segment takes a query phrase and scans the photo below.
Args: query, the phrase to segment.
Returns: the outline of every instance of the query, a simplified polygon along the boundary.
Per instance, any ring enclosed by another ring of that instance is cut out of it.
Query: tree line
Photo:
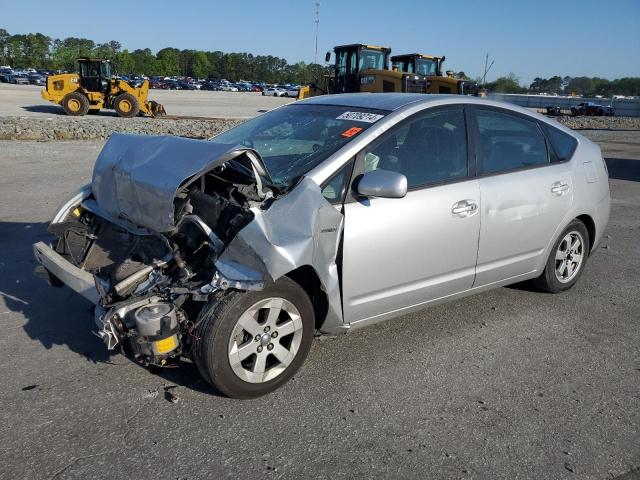
[[[89,56],[109,59],[118,74],[129,75],[166,76],[183,76],[197,78],[223,78],[233,81],[244,79],[274,83],[294,82],[299,83],[309,83],[322,77],[326,69],[321,65],[302,62],[289,64],[285,59],[268,55],[254,55],[250,53],[226,53],[219,51],[207,51],[186,49],[164,48],[154,54],[149,48],[130,51],[122,48],[121,44],[114,40],[104,43],[96,43],[90,39],[70,37],[63,39],[53,39],[41,33],[19,34],[12,35],[4,29],[0,29],[0,65],[9,65],[16,68],[41,68],[53,70],[76,71],[77,67],[76,61],[78,57]]]
[[[507,75],[483,86],[489,91],[499,93],[524,93],[539,94],[576,95],[587,97],[594,97],[598,95],[605,97],[610,97],[614,95],[635,96],[640,96],[640,77],[628,77],[612,80],[596,77],[585,77],[553,76],[549,78],[536,77],[528,87],[522,86],[514,73]]]
[[[291,65],[284,59],[268,55],[254,55],[250,53],[229,53],[188,49],[164,48],[154,54],[149,48],[130,51],[114,40],[104,43],[96,43],[89,39],[71,37],[63,39],[53,39],[41,33],[18,34],[12,35],[4,29],[0,29],[0,65],[9,65],[19,68],[40,68],[70,71],[76,70],[76,57],[91,56],[110,59],[117,73],[130,75],[165,76],[186,76],[196,78],[223,78],[233,81],[242,80],[264,81],[270,83],[284,83],[289,82],[305,84],[320,80],[328,68],[318,64],[300,62]],[[607,97],[614,95],[640,96],[640,77],[630,77],[612,80],[595,77],[584,77],[554,76],[548,79],[537,77],[528,87],[521,85],[517,77],[512,73],[482,86],[491,92],[508,93],[528,93],[573,94],[587,96],[601,95]],[[463,71],[455,74],[459,78],[469,79]]]

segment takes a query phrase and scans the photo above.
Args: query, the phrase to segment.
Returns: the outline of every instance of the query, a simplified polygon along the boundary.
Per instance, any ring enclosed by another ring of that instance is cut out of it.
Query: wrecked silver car
[[[282,385],[297,371],[308,353],[314,333],[338,333],[497,286],[533,278],[543,290],[558,292],[575,285],[608,220],[609,196],[606,172],[599,150],[587,140],[550,121],[513,106],[458,96],[391,94],[358,94],[313,98],[271,111],[207,141],[170,137],[113,134],[95,162],[92,181],[61,206],[48,229],[56,238],[50,246],[42,241],[33,246],[39,273],[55,286],[66,284],[95,305],[96,332],[110,350],[117,347],[144,365],[162,367],[186,356],[194,360],[204,378],[228,396],[247,398],[262,395]]]

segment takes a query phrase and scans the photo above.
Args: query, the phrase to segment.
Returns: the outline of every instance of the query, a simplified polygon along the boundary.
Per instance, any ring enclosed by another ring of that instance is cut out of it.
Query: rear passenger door
[[[526,274],[540,268],[544,251],[568,213],[572,199],[572,181],[567,162],[552,162],[546,139],[538,123],[529,117],[504,109],[474,106],[472,118],[474,122],[476,157],[481,193],[481,224],[475,286],[481,286]]]

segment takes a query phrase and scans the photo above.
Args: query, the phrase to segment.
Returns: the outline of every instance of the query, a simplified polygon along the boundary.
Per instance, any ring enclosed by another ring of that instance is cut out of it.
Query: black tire
[[[138,100],[132,95],[128,93],[122,93],[115,98],[114,103],[114,108],[118,115],[125,118],[131,118],[137,116],[140,110],[140,106]]]
[[[74,116],[82,116],[86,114],[89,109],[89,102],[87,97],[81,93],[76,91],[68,94],[64,97],[61,104],[63,108],[67,115]]]
[[[550,293],[559,293],[568,290],[574,286],[584,271],[590,251],[590,243],[589,234],[584,224],[578,220],[573,220],[563,231],[559,236],[549,254],[543,273],[533,281],[534,285],[541,290]],[[556,275],[556,254],[560,246],[567,235],[574,232],[581,237],[582,247],[582,260],[578,267],[578,271],[569,281],[561,282]]]
[[[313,339],[315,323],[313,306],[306,293],[298,284],[286,277],[283,277],[273,284],[267,285],[262,291],[232,291],[220,292],[203,307],[197,319],[196,339],[193,345],[193,357],[203,378],[224,394],[233,398],[246,399],[259,397],[275,390],[288,381],[301,366],[309,352]],[[279,297],[291,302],[299,312],[302,323],[302,338],[294,358],[284,371],[272,379],[261,383],[251,383],[242,379],[234,372],[229,359],[229,344],[232,334],[241,315],[258,302],[272,297]]]

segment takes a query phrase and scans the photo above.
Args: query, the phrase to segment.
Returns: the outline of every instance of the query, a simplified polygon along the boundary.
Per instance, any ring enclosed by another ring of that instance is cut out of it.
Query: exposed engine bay
[[[120,344],[124,352],[145,365],[164,366],[169,359],[188,354],[194,335],[199,308],[216,294],[228,289],[243,290],[261,289],[265,283],[301,265],[312,265],[317,269],[332,307],[327,315],[333,325],[342,322],[335,258],[343,217],[322,198],[317,186],[310,181],[291,192],[289,201],[270,211],[286,193],[273,186],[258,154],[250,149],[216,145],[209,142],[176,138],[114,134],[97,160],[91,184],[62,207],[48,229],[56,237],[51,249],[41,242],[33,246],[40,271],[54,285],[66,284],[95,303],[96,333],[111,350]],[[288,233],[273,235],[285,216],[296,225]],[[321,231],[333,233],[328,246],[319,245],[317,236]],[[297,246],[292,252],[286,252],[287,242]]]

